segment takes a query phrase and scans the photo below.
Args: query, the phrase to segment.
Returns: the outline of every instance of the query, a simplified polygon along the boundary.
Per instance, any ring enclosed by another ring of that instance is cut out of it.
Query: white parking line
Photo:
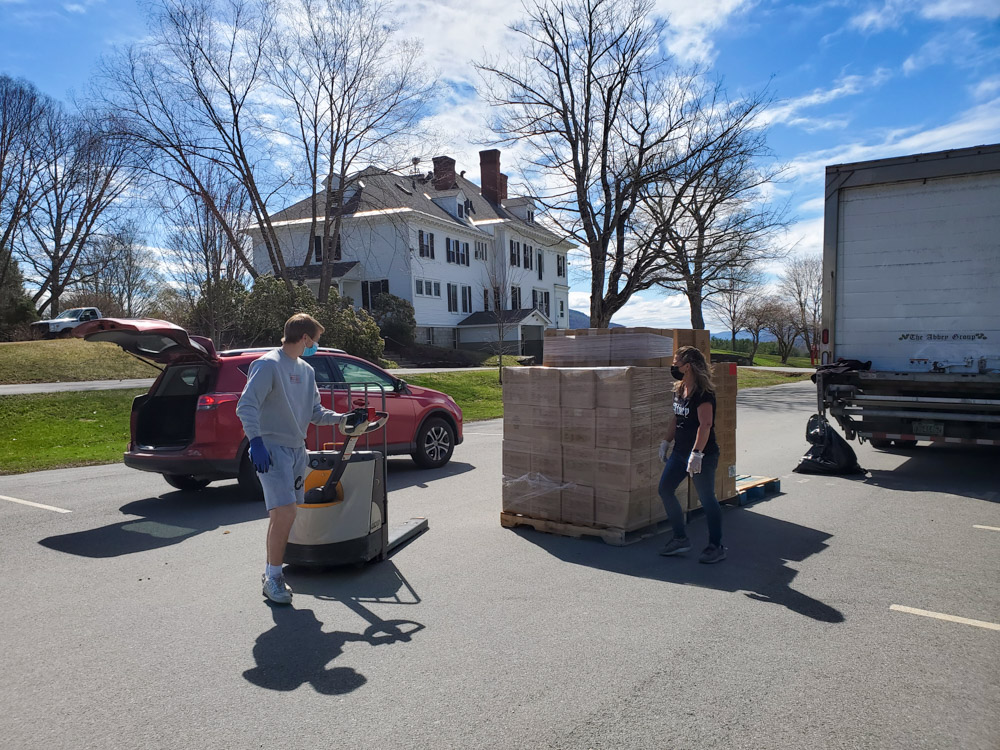
[[[19,499],[7,496],[0,495],[0,500],[4,500],[16,503],[48,510],[61,513],[69,513],[73,512],[70,510]]]
[[[989,526],[983,525],[973,525],[973,528],[987,530],[1000,532],[1000,527]]]
[[[986,629],[1000,631],[1000,624],[966,618],[893,604],[889,609],[897,611],[942,620],[979,627]]]

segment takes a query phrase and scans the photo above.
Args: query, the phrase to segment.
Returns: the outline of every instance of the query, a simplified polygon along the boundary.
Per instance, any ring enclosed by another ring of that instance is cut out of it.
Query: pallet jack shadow
[[[370,610],[370,605],[397,605],[406,607],[420,605],[420,597],[392,562],[357,569],[318,570],[295,567],[287,570],[286,575],[296,592],[297,605],[308,595],[320,601],[339,602],[370,624],[362,632],[340,631],[327,632],[313,610],[296,607],[271,606],[274,626],[259,636],[252,648],[256,666],[242,673],[247,681],[261,688],[278,691],[292,691],[307,684],[322,695],[343,695],[368,684],[367,678],[353,668],[328,666],[343,652],[346,643],[366,643],[373,647],[406,643],[426,626],[412,619],[382,619]]]

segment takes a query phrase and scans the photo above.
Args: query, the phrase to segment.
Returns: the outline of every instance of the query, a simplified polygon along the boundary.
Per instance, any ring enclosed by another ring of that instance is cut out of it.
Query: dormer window
[[[462,203],[458,203],[457,208],[457,210],[458,218],[464,218],[464,206]]]
[[[528,209],[527,214],[527,222],[530,223],[534,223],[534,210],[530,209]]]

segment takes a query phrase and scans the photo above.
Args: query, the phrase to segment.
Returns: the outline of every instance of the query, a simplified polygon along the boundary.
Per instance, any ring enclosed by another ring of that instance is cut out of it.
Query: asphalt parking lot
[[[812,477],[790,473],[805,448],[804,425],[814,400],[810,382],[740,392],[739,471],[782,478],[782,494],[723,514],[729,559],[716,567],[656,556],[662,538],[623,547],[499,527],[501,423],[472,423],[451,464],[439,471],[419,472],[407,458],[390,460],[390,518],[426,516],[431,530],[382,564],[330,572],[289,572],[296,594],[293,608],[273,608],[260,599],[265,523],[263,508],[245,501],[231,482],[195,494],[174,491],[158,478],[115,465],[0,477],[0,546],[5,552],[0,736],[9,748],[705,748],[1000,748],[1000,480],[1000,451],[946,446],[882,452],[857,448],[866,477]],[[703,519],[691,526],[697,552],[706,535]]]

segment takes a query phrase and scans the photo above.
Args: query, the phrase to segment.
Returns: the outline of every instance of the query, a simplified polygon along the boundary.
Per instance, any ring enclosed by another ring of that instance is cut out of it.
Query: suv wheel
[[[453,453],[455,441],[454,431],[448,422],[440,418],[431,418],[426,421],[418,433],[416,450],[411,456],[420,467],[428,469],[441,467],[449,461]]]
[[[245,450],[241,460],[238,478],[238,482],[241,492],[250,500],[258,501],[263,499],[263,491],[255,469],[250,459],[248,450]]]
[[[162,476],[169,485],[179,490],[186,491],[195,491],[203,489],[208,486],[211,480],[197,478],[191,475],[174,475],[166,474]]]

